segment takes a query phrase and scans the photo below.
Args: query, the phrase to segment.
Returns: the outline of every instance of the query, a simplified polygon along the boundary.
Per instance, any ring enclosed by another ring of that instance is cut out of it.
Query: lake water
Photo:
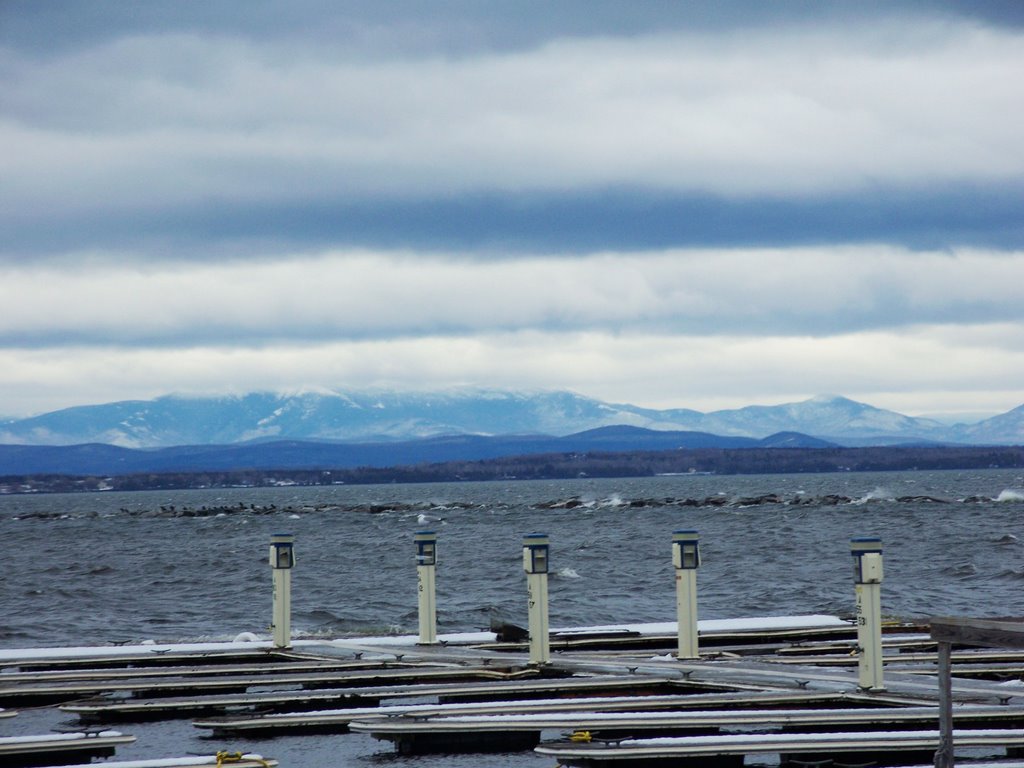
[[[0,588],[0,647],[230,639],[244,630],[266,635],[270,617],[269,538],[274,533],[295,534],[297,563],[293,575],[293,635],[315,637],[416,631],[415,531],[429,529],[438,533],[437,603],[439,632],[486,629],[493,615],[526,625],[526,588],[520,560],[523,534],[542,531],[551,537],[550,619],[552,627],[675,620],[675,596],[670,544],[675,529],[699,530],[703,560],[698,579],[700,618],[854,612],[850,537],[879,536],[884,546],[883,614],[903,618],[943,615],[1000,616],[1024,614],[1024,477],[1020,470],[666,477],[643,479],[253,489],[0,497],[0,526],[6,550]],[[119,757],[148,757],[241,748],[261,751],[288,766],[405,765],[427,768],[551,765],[533,754],[398,758],[387,744],[359,735],[289,737],[227,745],[206,741],[185,722],[124,726],[140,743],[118,751]],[[54,727],[52,709],[0,722],[3,733],[29,733]]]

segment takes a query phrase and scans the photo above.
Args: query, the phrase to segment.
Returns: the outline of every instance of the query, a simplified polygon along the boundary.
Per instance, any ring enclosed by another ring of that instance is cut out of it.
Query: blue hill
[[[512,436],[447,435],[408,441],[348,443],[291,440],[225,445],[198,445],[151,449],[133,449],[103,444],[60,446],[0,445],[0,475],[55,474],[90,475],[117,475],[141,473],[218,471],[252,469],[340,469],[362,467],[385,467],[454,461],[471,461],[532,454],[653,451],[704,448],[762,448],[770,443],[745,437],[724,437],[701,432],[652,430],[626,426],[611,426],[560,437],[540,435]],[[795,441],[819,447],[831,444],[805,436],[790,436],[787,447],[795,447]]]

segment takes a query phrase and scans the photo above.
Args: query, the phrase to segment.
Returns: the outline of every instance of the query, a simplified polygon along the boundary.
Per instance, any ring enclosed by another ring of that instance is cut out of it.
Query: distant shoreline
[[[478,460],[466,460],[387,467],[334,468],[327,466],[209,469],[196,468],[186,471],[113,474],[72,474],[52,473],[0,475],[0,495],[48,493],[350,485],[597,478],[630,478],[662,476],[776,474],[887,471],[1007,469],[1024,469],[1024,446],[887,446],[848,448],[711,448],[650,451],[537,454]]]

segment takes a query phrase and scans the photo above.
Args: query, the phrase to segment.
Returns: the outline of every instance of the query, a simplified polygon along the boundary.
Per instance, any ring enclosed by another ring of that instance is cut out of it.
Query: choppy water
[[[551,535],[551,626],[674,620],[675,596],[669,545],[673,529],[698,529],[704,562],[699,575],[699,611],[702,618],[854,612],[849,538],[879,535],[884,545],[883,613],[906,618],[933,615],[1003,616],[1024,614],[1024,474],[1017,470],[750,476],[692,476],[643,479],[258,489],[0,497],[0,524],[5,554],[0,589],[0,647],[102,643],[113,641],[228,639],[245,630],[264,634],[270,619],[270,570],[265,558],[271,533],[295,534],[297,563],[293,576],[293,632],[310,636],[417,631],[413,532],[430,528],[439,534],[437,597],[440,632],[486,629],[493,614],[526,624],[525,578],[521,569],[521,538],[537,530]],[[261,750],[292,766],[406,764],[385,745],[363,735],[292,737],[231,746]],[[124,727],[139,736],[141,744],[118,751],[121,756],[157,756],[221,748],[197,738],[188,726],[156,725]],[[547,766],[551,762],[526,755],[417,758],[417,767]],[[29,733],[46,713],[26,713],[0,726],[7,733]]]

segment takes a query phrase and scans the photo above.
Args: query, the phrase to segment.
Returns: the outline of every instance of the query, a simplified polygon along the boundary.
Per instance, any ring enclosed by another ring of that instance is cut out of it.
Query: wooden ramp
[[[569,741],[543,744],[535,748],[536,753],[555,758],[564,766],[620,766],[637,765],[692,766],[707,765],[707,758],[715,758],[715,766],[742,766],[746,755],[778,754],[783,765],[794,762],[813,763],[832,759],[836,754],[856,756],[856,762],[892,765],[899,757],[898,753],[914,753],[917,759],[928,759],[938,747],[941,738],[938,730],[922,731],[840,732],[794,734],[765,733],[656,738],[601,742],[577,743]],[[956,747],[989,747],[1000,750],[1024,746],[1024,729],[954,730]]]
[[[54,764],[64,764],[77,760],[90,760],[94,757],[106,757],[114,754],[117,746],[129,744],[136,740],[134,736],[126,735],[116,731],[99,731],[22,736],[0,737],[0,764],[8,768]]]

